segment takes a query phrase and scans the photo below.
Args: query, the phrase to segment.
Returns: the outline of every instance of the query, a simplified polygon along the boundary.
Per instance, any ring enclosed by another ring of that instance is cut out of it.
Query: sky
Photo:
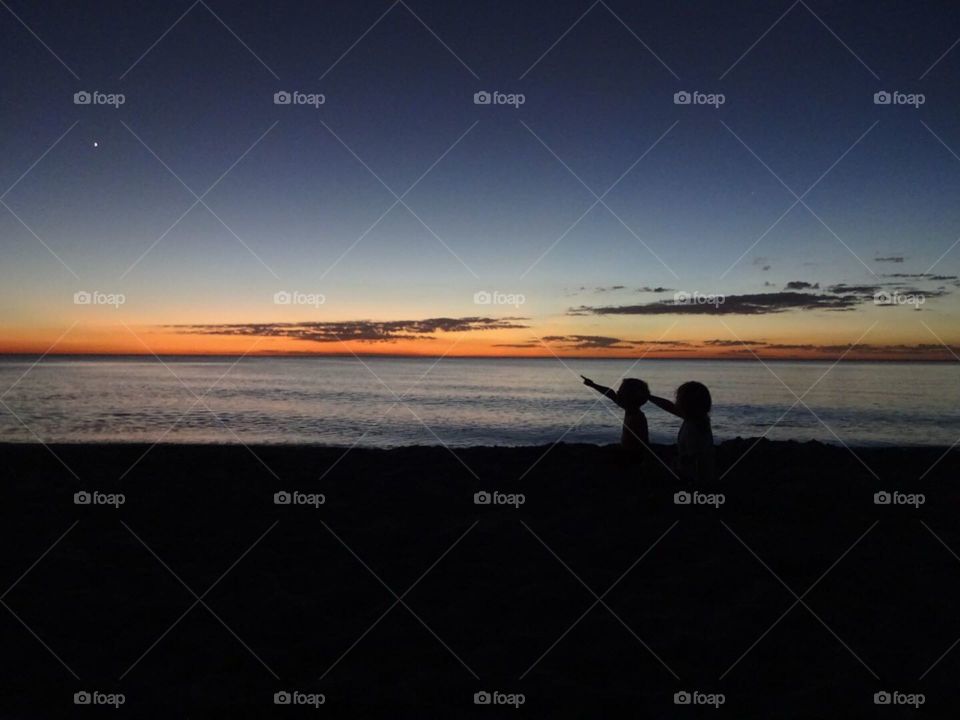
[[[82,4],[5,0],[0,10],[2,97],[0,101],[0,353],[341,354],[952,359],[960,349],[960,100],[960,8],[953,3],[717,2],[423,2],[91,2]]]

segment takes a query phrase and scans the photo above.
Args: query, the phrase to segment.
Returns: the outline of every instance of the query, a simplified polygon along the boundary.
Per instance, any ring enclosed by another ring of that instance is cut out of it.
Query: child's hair
[[[650,393],[647,383],[639,379],[633,378],[627,378],[622,380],[617,392],[618,399],[622,405],[630,407],[639,407],[649,400]]]
[[[676,391],[676,404],[686,418],[699,423],[708,423],[712,402],[711,396],[707,387],[700,382],[688,381],[679,386]]]

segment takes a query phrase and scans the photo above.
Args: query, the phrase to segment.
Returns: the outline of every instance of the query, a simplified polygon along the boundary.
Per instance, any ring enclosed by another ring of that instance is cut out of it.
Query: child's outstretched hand
[[[579,376],[583,379],[583,383],[588,386],[592,386],[594,384],[592,380],[582,375]]]

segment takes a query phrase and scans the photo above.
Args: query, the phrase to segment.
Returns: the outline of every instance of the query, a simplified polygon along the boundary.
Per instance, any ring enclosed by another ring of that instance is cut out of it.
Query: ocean
[[[710,387],[714,404],[712,419],[716,440],[765,435],[771,439],[813,440],[846,445],[952,445],[960,436],[960,363],[840,362],[784,362],[676,360],[529,359],[341,358],[162,358],[109,358],[49,357],[35,364],[36,358],[0,357],[0,440],[22,442],[124,442],[313,444],[382,447],[429,444],[456,447],[483,445],[528,445],[564,442],[611,443],[619,439],[620,412],[609,401],[580,383],[579,373],[614,388],[622,373],[647,380],[653,393],[671,398],[678,384],[697,379]],[[649,403],[645,408],[653,442],[673,442],[680,422]]]

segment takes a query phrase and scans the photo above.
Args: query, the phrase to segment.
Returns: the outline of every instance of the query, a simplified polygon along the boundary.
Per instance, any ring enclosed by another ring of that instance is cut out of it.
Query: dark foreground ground
[[[686,488],[725,496],[721,506],[674,504],[681,484],[656,462],[640,474],[621,465],[615,448],[577,445],[508,449],[368,449],[169,446],[52,446],[60,461],[42,446],[0,445],[2,476],[0,578],[0,718],[96,715],[144,717],[265,717],[297,715],[424,717],[851,718],[958,717],[960,691],[960,528],[957,511],[960,452],[941,449],[868,449],[851,451],[821,445],[761,442],[714,488]],[[74,706],[74,693],[85,692],[124,695],[121,710]],[[475,492],[523,493],[522,506],[474,504]],[[75,492],[123,493],[122,506],[74,504]],[[322,506],[274,504],[277,491],[324,494]],[[753,443],[737,440],[720,446],[721,472],[732,465]],[[274,705],[274,694],[302,692],[293,702],[325,700],[320,709]],[[874,503],[875,492],[900,492],[921,506]],[[490,706],[473,704],[479,692],[498,693]],[[496,704],[520,693],[520,710]],[[675,705],[677,692],[691,692],[692,705]],[[889,706],[874,704],[882,691],[891,693]]]

